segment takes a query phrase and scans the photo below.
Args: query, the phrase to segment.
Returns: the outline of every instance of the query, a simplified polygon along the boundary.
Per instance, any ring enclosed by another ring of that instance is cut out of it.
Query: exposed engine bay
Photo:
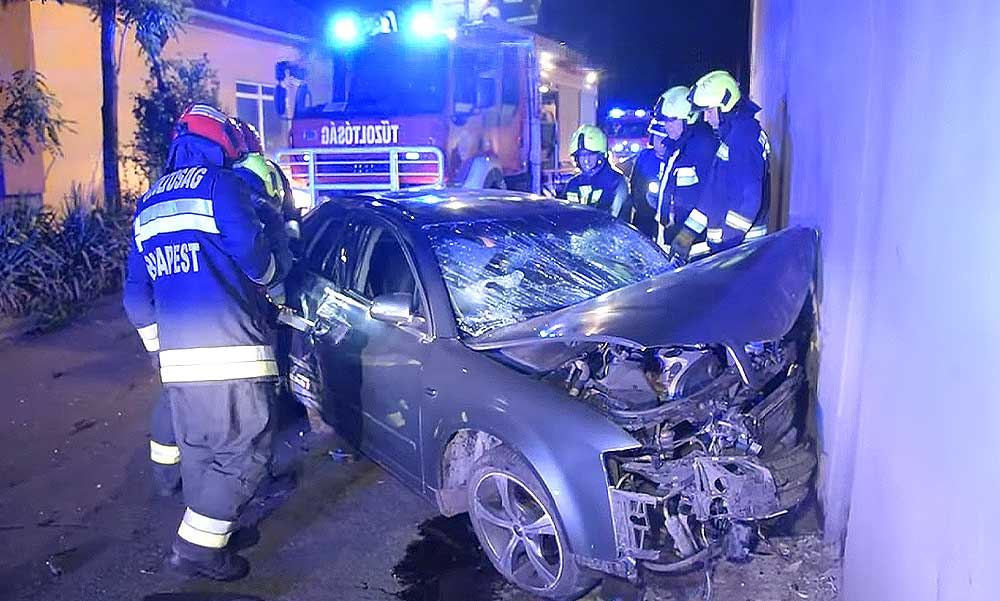
[[[619,344],[586,342],[574,344],[558,343],[512,347],[502,351],[506,358],[530,370],[605,414],[642,444],[640,448],[605,457],[619,554],[659,571],[679,571],[721,553],[738,560],[747,555],[754,524],[789,512],[807,497],[816,463],[814,450],[800,441],[799,429],[795,425],[804,377],[801,367],[795,363],[796,349],[793,342],[756,343],[737,349],[717,345],[664,347],[642,350]]]

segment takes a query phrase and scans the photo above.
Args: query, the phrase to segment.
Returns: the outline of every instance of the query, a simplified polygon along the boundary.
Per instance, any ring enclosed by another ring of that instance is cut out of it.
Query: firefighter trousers
[[[163,390],[154,404],[151,414],[150,429],[150,457],[155,487],[160,494],[168,494],[176,490],[181,484],[180,462],[181,456],[175,437],[169,398],[167,392]]]
[[[181,470],[186,511],[174,547],[181,555],[200,555],[223,549],[236,528],[239,514],[266,473],[270,454],[271,432],[269,425],[276,385],[273,381],[234,380],[218,382],[167,384],[165,390],[173,416],[173,424],[182,457]]]

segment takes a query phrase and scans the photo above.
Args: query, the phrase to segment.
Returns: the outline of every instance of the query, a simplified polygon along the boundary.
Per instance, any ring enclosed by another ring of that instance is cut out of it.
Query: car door
[[[332,257],[346,267],[344,285],[329,296],[328,301],[351,327],[346,336],[338,345],[323,345],[321,353],[324,378],[338,408],[337,427],[368,455],[392,471],[409,485],[419,488],[422,482],[419,431],[423,370],[431,332],[425,318],[409,324],[393,324],[374,319],[369,312],[375,299],[385,294],[406,293],[411,295],[413,312],[426,318],[426,301],[413,269],[411,255],[391,224],[376,217],[359,214],[348,220],[339,249]]]
[[[324,420],[333,425],[339,434],[356,446],[360,446],[361,425],[359,412],[342,399],[356,397],[360,388],[360,366],[352,367],[352,363],[359,363],[341,355],[342,324],[352,327],[348,319],[350,299],[344,291],[349,279],[350,264],[348,250],[357,246],[352,239],[354,232],[344,212],[327,211],[333,215],[323,215],[324,220],[309,237],[309,242],[304,254],[305,272],[295,286],[304,315],[317,323],[308,336],[300,337],[298,346],[293,346],[293,353],[301,358],[316,356],[319,360],[319,368],[323,389],[317,392],[317,398]]]

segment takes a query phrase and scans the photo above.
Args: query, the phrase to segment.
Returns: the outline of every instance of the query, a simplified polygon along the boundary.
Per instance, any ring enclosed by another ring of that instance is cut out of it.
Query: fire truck
[[[292,183],[297,206],[306,210],[335,195],[359,191],[386,191],[418,186],[442,185],[472,188],[503,188],[554,194],[574,172],[569,150],[569,137],[581,123],[596,123],[598,73],[583,55],[533,32],[495,18],[440,26],[432,13],[418,14],[399,25],[393,13],[384,13],[369,22],[354,15],[337,17],[331,23],[331,43],[299,63],[282,62],[276,65],[278,111],[291,121],[287,147],[274,155]]]
[[[608,135],[611,162],[624,171],[628,171],[627,166],[638,153],[648,145],[649,137],[648,129],[651,121],[650,111],[642,108],[632,109],[624,109],[615,107],[610,110],[605,121],[604,131]]]

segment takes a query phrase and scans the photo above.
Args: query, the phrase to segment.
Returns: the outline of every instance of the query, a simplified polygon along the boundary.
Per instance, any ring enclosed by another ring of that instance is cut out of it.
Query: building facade
[[[3,163],[3,193],[7,196],[41,196],[47,205],[59,207],[74,185],[80,185],[85,193],[101,194],[102,155],[100,29],[87,7],[76,3],[33,2],[19,0],[0,10],[0,78],[20,69],[38,71],[61,104],[61,116],[72,121],[72,130],[62,133],[62,157],[42,152],[29,157],[23,164]],[[280,12],[267,8],[262,0],[234,0],[223,5],[219,0],[197,0],[188,14],[189,20],[165,49],[164,58],[207,58],[218,79],[220,108],[255,124],[264,135],[269,149],[285,142],[289,125],[274,111],[274,64],[282,60],[299,60],[310,50],[317,19],[300,5],[283,1]],[[120,57],[118,108],[120,153],[126,156],[137,126],[132,114],[135,95],[142,91],[149,72],[131,32],[127,31]],[[120,168],[123,189],[137,191],[146,183],[124,161]]]

